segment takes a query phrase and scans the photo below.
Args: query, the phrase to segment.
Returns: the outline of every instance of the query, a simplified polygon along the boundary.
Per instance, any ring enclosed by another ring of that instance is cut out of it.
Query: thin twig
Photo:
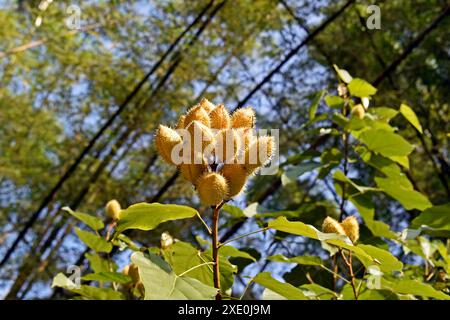
[[[231,242],[241,239],[250,235],[266,231],[270,228],[266,227],[255,231],[244,234],[226,241],[227,242],[219,243],[218,246],[219,248]]]
[[[345,282],[349,284],[351,284],[351,282],[340,275],[327,267],[322,264],[322,265],[319,266],[321,267],[325,270],[331,273],[335,276],[339,278]]]
[[[348,269],[351,279],[351,284],[354,295],[356,300],[358,300],[358,296],[355,283],[355,277],[353,272],[352,261],[352,252],[349,252],[349,256],[348,260],[347,258],[342,250],[340,250],[340,252],[343,258],[346,265],[347,265]]]
[[[200,219],[202,223],[205,227],[210,235],[212,235],[212,231],[211,229],[206,223],[199,213],[197,212],[196,214],[199,219]]]

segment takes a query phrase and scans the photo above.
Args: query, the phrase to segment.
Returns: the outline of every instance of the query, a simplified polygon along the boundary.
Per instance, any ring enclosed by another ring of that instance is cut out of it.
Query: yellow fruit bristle
[[[140,282],[141,280],[138,267],[136,264],[133,263],[129,265],[128,271],[128,275],[132,280],[133,283],[136,284]]]
[[[171,154],[174,147],[180,143],[182,143],[182,139],[178,133],[174,130],[168,127],[161,125],[160,124],[156,134],[155,139],[157,150],[161,157],[168,163],[174,165],[174,161],[172,160],[172,156]]]
[[[206,98],[202,98],[199,105],[208,113],[210,113],[215,107],[216,106],[207,99]]]
[[[211,128],[216,129],[226,129],[230,127],[231,119],[231,118],[228,112],[223,104],[221,104],[211,111],[209,115],[210,117],[210,124]]]
[[[240,164],[224,164],[220,172],[224,176],[228,183],[229,191],[227,197],[229,199],[237,195],[244,189],[246,182],[247,178],[247,174],[246,170],[244,166]]]
[[[223,201],[227,196],[229,190],[227,182],[225,178],[221,175],[217,173],[213,172],[211,173],[206,173],[199,178],[197,184],[197,188],[199,196],[201,201],[206,205],[212,206],[217,205]]]
[[[185,128],[185,124],[184,126],[186,116],[184,115],[180,116],[180,117],[176,125],[176,129],[183,129]]]
[[[207,169],[207,168],[206,164],[186,164],[182,163],[180,166],[180,172],[183,177],[190,182],[195,186],[196,185],[199,178]]]
[[[224,129],[219,131],[215,137],[215,147],[214,151],[216,156],[220,162],[225,163],[230,163],[235,157],[239,151],[240,147],[240,142],[239,137],[237,133],[234,129]]]
[[[266,164],[270,159],[274,153],[275,149],[275,142],[273,137],[269,136],[263,136],[253,140],[253,141],[245,152],[245,166],[248,173],[252,173],[258,168]]]
[[[192,152],[203,152],[207,146],[211,144],[213,145],[215,140],[212,132],[210,128],[197,121],[193,121],[187,128],[189,132],[191,141],[190,142]]]
[[[354,216],[350,216],[343,220],[341,224],[345,232],[345,233],[350,239],[353,243],[357,242],[359,238],[359,224],[356,217]]]
[[[121,207],[118,201],[114,199],[107,202],[105,209],[107,216],[113,220],[113,221],[117,221],[120,219]]]
[[[194,121],[197,121],[208,127],[210,127],[210,119],[208,113],[201,105],[197,105],[190,109],[185,116],[184,123],[184,127],[186,128],[190,126]]]
[[[253,128],[255,120],[255,114],[254,110],[250,107],[245,107],[247,108],[241,108],[234,112],[232,116],[231,121],[232,128]]]
[[[330,217],[328,217],[324,219],[322,226],[322,231],[325,233],[335,233],[341,235],[346,235],[345,232],[345,231],[339,222],[334,219]]]
[[[358,104],[352,108],[351,114],[356,117],[360,119],[363,119],[365,115],[365,110],[363,106],[364,105]]]

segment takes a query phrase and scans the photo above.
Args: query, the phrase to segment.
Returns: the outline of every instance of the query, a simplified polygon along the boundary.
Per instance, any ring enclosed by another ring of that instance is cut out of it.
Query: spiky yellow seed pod
[[[174,129],[183,129],[185,128],[185,124],[184,126],[186,116],[184,115],[180,116],[180,117],[176,125],[176,128]]]
[[[351,113],[352,115],[360,119],[363,119],[365,115],[365,110],[363,106],[364,105],[358,104],[352,108]]]
[[[275,151],[275,142],[274,137],[270,136],[262,136],[253,140],[250,144],[248,148],[245,152],[245,167],[249,174],[253,172],[258,168],[266,164],[271,158]]]
[[[245,107],[247,108],[242,108],[234,112],[232,116],[231,121],[232,128],[253,128],[255,120],[255,114],[254,110],[250,107]]]
[[[117,221],[120,219],[121,207],[118,201],[114,199],[107,202],[105,209],[107,216],[113,220],[113,221]]]
[[[132,280],[133,283],[136,284],[142,281],[141,280],[139,273],[139,270],[137,265],[133,263],[131,263],[128,267],[128,275]]]
[[[190,126],[193,121],[197,121],[208,127],[210,127],[210,119],[207,111],[206,111],[200,104],[193,107],[189,110],[185,116],[184,123],[184,127],[186,128]]]
[[[200,102],[200,106],[208,113],[210,113],[215,107],[215,105],[205,98],[202,98]]]
[[[182,143],[182,139],[180,135],[174,130],[170,128],[163,125],[159,125],[155,138],[156,144],[157,149],[162,158],[168,163],[174,165],[171,154],[174,147],[180,143]]]
[[[234,197],[240,193],[244,188],[246,183],[247,177],[247,172],[244,166],[240,164],[224,164],[221,170],[221,174],[224,176],[227,181],[229,189],[228,196],[227,194],[227,199]]]
[[[198,179],[197,189],[199,194],[200,200],[206,205],[212,206],[217,205],[224,199],[226,198],[229,190],[227,182],[225,178],[220,174],[213,172],[209,173],[206,173]]]
[[[227,163],[231,163],[239,151],[240,147],[240,141],[238,133],[233,129],[224,129],[219,131],[215,137],[215,154],[220,162]]]
[[[180,166],[180,172],[183,177],[190,182],[195,186],[197,185],[198,180],[207,169],[207,168],[206,164],[188,164],[182,163]]]
[[[256,140],[256,136],[254,134],[254,129],[248,128],[238,128],[240,129],[235,129],[238,135],[240,142],[240,146],[241,150],[245,151],[248,150],[249,147],[252,142]]]
[[[344,229],[345,233],[350,239],[353,243],[357,242],[359,238],[359,224],[355,216],[350,216],[343,220],[341,224],[343,229]]]
[[[231,119],[229,113],[223,104],[221,104],[211,111],[209,115],[210,117],[210,124],[211,128],[216,129],[226,129],[230,127]]]
[[[330,217],[328,217],[324,219],[322,226],[322,231],[325,233],[335,233],[341,235],[346,235],[345,232],[345,231],[339,222],[334,219]]]
[[[123,268],[122,272],[124,275],[128,275],[129,273],[129,265],[127,265]]]
[[[163,232],[161,236],[161,240],[160,241],[162,250],[163,249],[165,249],[169,247],[173,244],[174,240],[172,236],[167,232]]]
[[[187,128],[190,134],[191,140],[191,148],[192,152],[203,152],[207,146],[214,143],[214,137],[213,133],[210,128],[198,121],[193,121]]]

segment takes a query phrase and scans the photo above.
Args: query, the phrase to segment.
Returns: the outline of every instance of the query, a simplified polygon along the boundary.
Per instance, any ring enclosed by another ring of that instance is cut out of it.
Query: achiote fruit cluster
[[[168,163],[177,166],[182,176],[195,187],[202,202],[207,205],[214,206],[229,200],[239,194],[244,188],[248,177],[270,160],[275,150],[274,138],[270,136],[256,136],[254,131],[255,121],[255,112],[251,107],[241,108],[231,114],[223,104],[215,105],[204,98],[198,104],[189,109],[187,113],[180,117],[174,130],[161,124],[157,130],[155,140],[157,149],[162,158]]]
[[[358,242],[359,236],[359,224],[355,216],[349,216],[340,223],[331,217],[327,217],[323,222],[322,227],[322,231],[326,233],[335,233],[341,235],[345,235],[354,243]]]

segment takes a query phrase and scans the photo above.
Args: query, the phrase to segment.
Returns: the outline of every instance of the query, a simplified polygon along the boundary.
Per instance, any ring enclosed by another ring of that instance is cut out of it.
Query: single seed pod
[[[221,175],[212,171],[211,173],[206,173],[198,179],[197,189],[199,194],[200,200],[206,205],[212,206],[217,205],[225,198],[227,197],[228,191],[228,185],[226,179]]]
[[[221,174],[224,176],[228,183],[229,191],[227,195],[227,200],[232,198],[239,194],[244,188],[246,183],[247,177],[247,172],[244,166],[240,164],[224,164],[221,170]]]
[[[182,143],[182,139],[180,135],[174,130],[170,128],[163,125],[159,125],[156,135],[155,139],[158,152],[163,159],[168,163],[174,165],[171,154],[174,147],[180,143]]]
[[[245,107],[247,108],[243,108],[239,109],[233,113],[231,120],[232,128],[253,128],[255,120],[255,114],[254,110],[250,107]]]
[[[231,118],[227,110],[223,104],[221,104],[211,111],[209,115],[210,116],[210,120],[211,128],[216,129],[226,129],[230,127],[231,119]]]
[[[180,166],[180,172],[183,177],[184,178],[190,182],[195,186],[197,185],[198,180],[207,169],[207,165],[205,164],[186,164],[182,163]]]
[[[207,111],[200,105],[196,105],[189,110],[185,116],[184,123],[185,128],[189,127],[193,121],[197,121],[208,127],[210,127],[210,119]]]
[[[137,265],[133,263],[131,263],[128,268],[128,274],[132,280],[133,283],[136,284],[140,283],[141,281],[140,275],[139,274],[139,270]]]
[[[250,128],[238,128],[240,129],[235,129],[239,138],[240,142],[240,149],[244,152],[248,149],[251,143],[256,140],[256,136],[254,134],[254,129]]]
[[[174,240],[172,236],[167,232],[163,232],[161,236],[161,248],[164,249],[168,248],[169,247],[173,244]]]
[[[123,268],[122,272],[124,275],[128,275],[129,273],[129,265],[127,265]]]
[[[174,129],[183,129],[185,128],[184,124],[186,116],[184,115],[180,116],[180,117],[176,125],[176,128]]]
[[[214,137],[212,132],[210,128],[204,125],[198,121],[193,121],[187,128],[190,134],[191,140],[191,152],[198,153],[202,153],[210,144],[214,145]]]
[[[322,231],[325,233],[335,233],[341,235],[346,235],[344,228],[343,228],[339,222],[334,219],[330,217],[328,217],[324,219],[322,226]]]
[[[270,159],[273,155],[275,151],[275,142],[274,137],[270,136],[262,136],[252,141],[245,153],[245,167],[248,174],[252,173],[258,168],[266,164]]]
[[[359,224],[356,217],[354,216],[350,216],[343,220],[341,224],[345,232],[345,233],[350,239],[353,243],[357,242],[359,238]]]
[[[352,115],[360,119],[363,119],[365,115],[365,111],[364,107],[360,104],[358,104],[354,106],[351,111],[351,115]]]
[[[240,142],[238,133],[233,129],[224,129],[219,131],[215,137],[215,147],[214,152],[219,161],[223,163],[231,163],[239,151],[240,147]]]
[[[120,219],[121,207],[118,201],[114,199],[107,202],[105,209],[107,216],[113,220],[113,221],[117,221]]]
[[[341,97],[346,97],[348,94],[348,89],[346,85],[342,83],[340,83],[337,88],[338,94]]]
[[[205,98],[203,97],[200,102],[200,106],[208,113],[210,113],[215,107],[215,105]]]

